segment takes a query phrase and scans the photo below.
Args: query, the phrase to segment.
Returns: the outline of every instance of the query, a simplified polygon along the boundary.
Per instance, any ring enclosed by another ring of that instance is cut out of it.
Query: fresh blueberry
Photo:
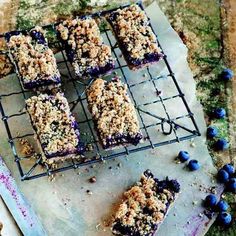
[[[200,165],[198,161],[196,160],[190,160],[188,164],[188,168],[192,171],[198,170],[200,167]]]
[[[226,183],[229,179],[229,173],[223,169],[221,169],[218,171],[218,175],[217,176],[219,181],[223,183]]]
[[[225,117],[226,116],[226,112],[224,108],[217,108],[216,110],[215,108],[214,114],[215,118],[216,118],[220,119]]]
[[[186,151],[180,151],[178,155],[178,159],[182,162],[186,162],[190,157],[189,153]]]
[[[204,204],[206,207],[210,207],[211,208],[215,206],[217,202],[217,200],[216,195],[212,194],[211,194],[207,196],[206,196]]]
[[[222,200],[220,200],[217,204],[217,210],[221,212],[226,211],[227,211],[227,210],[229,207],[228,203],[226,201]]]
[[[229,145],[228,141],[223,138],[218,140],[217,140],[215,144],[215,148],[220,151],[222,151],[228,149]]]
[[[38,31],[34,30],[32,31],[31,32],[31,36],[35,38],[36,39],[40,39],[42,37],[42,33]]]
[[[232,70],[227,68],[223,70],[221,74],[221,77],[222,79],[227,81],[232,79],[234,76],[234,74]]]
[[[223,166],[223,169],[228,172],[229,175],[233,175],[235,173],[235,169],[233,165],[229,164],[227,164]]]
[[[217,136],[218,134],[218,129],[215,127],[208,127],[207,132],[207,137],[209,138],[213,138]]]
[[[236,193],[236,178],[233,178],[229,179],[229,180],[226,185],[226,189],[231,192]]]
[[[217,218],[217,222],[218,220],[219,224],[224,225],[229,225],[232,219],[232,217],[229,213],[225,212],[220,212]]]

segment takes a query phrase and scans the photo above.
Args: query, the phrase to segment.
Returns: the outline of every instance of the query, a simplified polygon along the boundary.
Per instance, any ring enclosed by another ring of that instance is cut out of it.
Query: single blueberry
[[[222,225],[229,225],[232,220],[232,217],[229,213],[225,212],[220,212],[217,218],[218,223]]]
[[[223,183],[225,183],[229,180],[229,176],[228,172],[223,169],[220,169],[218,172],[217,176],[219,181]]]
[[[233,175],[235,173],[235,169],[233,165],[229,164],[227,164],[223,166],[223,169],[228,172],[229,175]]]
[[[226,185],[226,189],[231,192],[236,193],[236,178],[230,178]]]
[[[211,194],[207,196],[206,197],[204,203],[205,206],[208,207],[212,208],[213,207],[216,205],[217,201],[216,195],[212,194]]]
[[[200,163],[196,160],[190,160],[188,164],[188,168],[192,171],[198,170],[200,167]]]
[[[217,204],[217,210],[221,212],[226,211],[227,211],[227,210],[229,207],[228,203],[226,201],[222,200],[220,200]]]
[[[224,108],[216,108],[214,112],[214,114],[215,118],[216,118],[220,119],[225,117],[226,116],[226,112]]]
[[[182,162],[186,162],[190,157],[189,153],[186,151],[180,151],[178,155],[178,159]]]
[[[232,70],[228,68],[227,68],[223,70],[220,77],[224,80],[227,80],[225,81],[231,80],[234,76],[234,74]]]
[[[215,144],[216,151],[217,150],[222,151],[228,149],[229,145],[230,144],[226,141],[228,140],[226,140],[222,138],[222,139],[217,140]]]
[[[208,127],[207,132],[207,137],[209,138],[213,138],[217,136],[218,134],[218,129],[215,127],[210,127],[212,126]]]

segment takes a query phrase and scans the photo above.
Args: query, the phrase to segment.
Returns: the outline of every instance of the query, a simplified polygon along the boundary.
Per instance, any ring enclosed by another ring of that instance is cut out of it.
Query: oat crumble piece
[[[105,149],[115,147],[124,144],[132,144],[137,145],[141,141],[142,137],[140,130],[139,124],[134,106],[131,101],[127,93],[127,85],[123,84],[118,78],[113,78],[112,81],[108,82],[102,79],[95,80],[87,92],[88,102],[88,107],[92,115],[98,135],[100,139],[102,145]]]
[[[163,56],[161,50],[158,46],[157,39],[155,34],[150,26],[149,20],[146,14],[142,8],[137,4],[132,4],[134,5],[127,6],[111,12],[106,16],[107,19],[110,24],[125,59],[130,69],[135,69],[143,67],[155,62],[159,61]]]
[[[60,24],[57,28],[59,33],[59,37],[63,44],[65,48],[67,55],[69,61],[71,62],[77,76],[78,77],[98,77],[99,75],[106,74],[110,72],[114,69],[114,60],[111,53],[111,48],[103,43],[103,40],[100,34],[99,28],[95,20],[90,17],[85,17],[71,20],[67,20]]]
[[[175,180],[170,180],[167,178],[161,181],[155,178],[154,177],[150,170],[146,170],[141,177],[141,181],[124,193],[123,201],[120,205],[116,213],[112,226],[112,231],[114,235],[123,235],[128,236],[132,235],[143,236],[151,236],[155,234],[163,221],[171,205],[175,200],[180,190],[180,184]]]
[[[54,158],[58,158],[58,160],[68,155],[75,154],[81,154],[83,151],[83,146],[80,141],[80,134],[79,130],[78,125],[73,115],[71,114],[68,102],[62,93],[58,93],[55,95],[41,94],[38,96],[34,96],[26,100],[26,107],[31,119],[41,145],[45,155],[47,159]]]
[[[43,30],[39,27],[36,27],[29,32],[12,31],[6,34],[5,37],[7,41],[7,45],[11,56],[11,58],[15,65],[16,69],[20,75],[22,84],[25,89],[31,89],[35,88],[49,85],[60,84],[61,80],[60,78],[60,74],[57,68],[56,60],[52,50],[48,46]]]

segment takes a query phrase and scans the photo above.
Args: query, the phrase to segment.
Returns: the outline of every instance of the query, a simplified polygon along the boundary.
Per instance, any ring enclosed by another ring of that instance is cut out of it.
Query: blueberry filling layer
[[[113,234],[118,235],[123,235],[128,236],[132,235],[139,236],[150,236],[154,235],[163,221],[171,205],[175,200],[180,190],[179,183],[175,180],[169,180],[168,178],[160,181],[154,177],[150,170],[146,170],[142,176],[140,181],[134,186],[124,193],[124,198],[122,203],[119,207],[115,215],[114,221],[112,226],[112,230]]]
[[[95,80],[87,91],[88,107],[92,115],[94,121],[95,127],[102,145],[105,149],[117,146],[124,144],[130,144],[137,145],[140,141],[142,139],[142,135],[140,131],[139,124],[134,106],[131,101],[127,93],[127,86],[121,82],[118,78],[114,78],[112,81],[108,82],[104,80],[100,79]]]

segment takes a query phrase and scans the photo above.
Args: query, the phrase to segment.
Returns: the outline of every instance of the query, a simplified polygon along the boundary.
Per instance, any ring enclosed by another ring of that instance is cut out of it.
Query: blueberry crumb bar
[[[71,20],[67,20],[60,24],[57,28],[59,35],[59,37],[63,44],[69,61],[71,62],[77,77],[98,77],[99,75],[106,74],[112,71],[114,68],[115,63],[111,53],[111,48],[103,43],[103,40],[100,34],[99,28],[96,22],[93,18],[89,17],[80,18]]]
[[[95,125],[95,129],[96,129],[102,145],[105,149],[109,148],[116,147],[123,144],[131,144],[136,145],[142,140],[142,135],[140,131],[139,124],[134,106],[131,101],[127,93],[127,85],[123,84],[118,78],[113,78],[112,81],[108,82],[102,79],[96,79],[87,91],[88,107],[92,115]]]
[[[32,89],[37,87],[41,87],[51,85],[60,84],[61,81],[59,72],[57,68],[56,60],[52,51],[48,46],[46,39],[45,39],[43,30],[39,27],[36,27],[29,32],[24,31],[22,32],[18,31],[8,32],[5,36],[11,57],[16,67],[16,69],[20,76],[22,84],[25,89]]]
[[[149,19],[143,9],[137,4],[132,5],[120,8],[120,9],[113,11],[106,15],[106,18],[110,24],[121,50],[128,65],[130,69],[137,69],[148,65],[158,61],[163,57],[161,50],[158,46],[157,39],[150,25]]]
[[[112,231],[114,235],[123,235],[128,236],[132,235],[137,236],[153,236],[157,231],[164,219],[171,205],[175,200],[180,190],[180,184],[175,180],[170,180],[167,178],[164,180],[159,180],[153,176],[150,170],[146,170],[141,177],[141,181],[124,193],[124,197],[123,201],[118,208],[112,226]]]
[[[37,96],[34,96],[26,100],[26,107],[31,119],[34,128],[38,136],[38,138],[46,158],[47,159],[51,159],[58,160],[63,159],[66,157],[74,156],[71,154],[82,154],[84,148],[80,140],[80,134],[77,122],[70,112],[69,104],[63,94],[58,92],[55,95],[41,94]]]

